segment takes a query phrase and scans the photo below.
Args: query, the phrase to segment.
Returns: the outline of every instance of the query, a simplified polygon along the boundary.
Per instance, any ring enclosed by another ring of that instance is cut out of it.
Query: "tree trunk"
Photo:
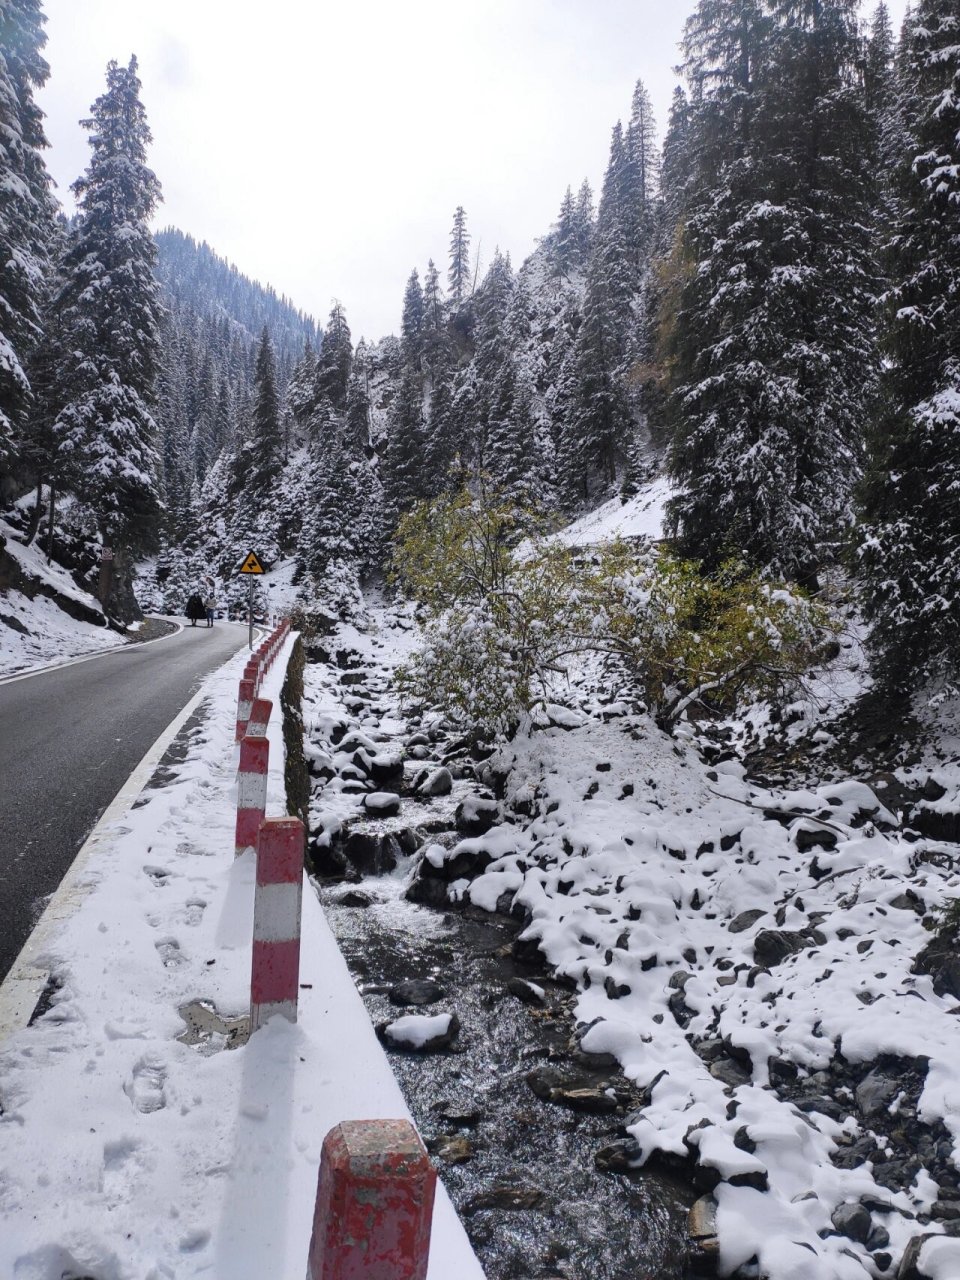
[[[51,480],[50,489],[49,518],[48,528],[47,551],[47,564],[51,562],[53,555],[55,520],[56,492],[54,483]]]
[[[42,480],[38,480],[37,485],[36,500],[32,511],[24,545],[30,546],[36,537],[39,529],[42,517]]]

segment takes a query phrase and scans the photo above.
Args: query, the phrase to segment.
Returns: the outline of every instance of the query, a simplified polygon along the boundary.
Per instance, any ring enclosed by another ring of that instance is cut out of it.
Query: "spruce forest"
[[[197,573],[226,572],[249,544],[271,564],[295,557],[304,608],[350,613],[363,583],[383,572],[400,519],[419,502],[478,485],[522,506],[570,514],[637,487],[661,469],[673,480],[668,545],[708,577],[733,556],[749,571],[814,593],[837,566],[852,578],[871,623],[876,670],[892,687],[956,677],[960,656],[960,439],[960,125],[958,19],[954,0],[920,0],[896,38],[883,2],[864,26],[854,0],[701,0],[685,27],[680,75],[662,145],[642,81],[613,130],[602,190],[570,186],[537,249],[519,268],[497,251],[480,274],[464,209],[456,209],[449,244],[409,273],[399,335],[354,343],[346,303],[335,301],[322,328],[176,230],[149,231],[162,192],[146,161],[150,133],[134,60],[108,66],[106,90],[91,106],[89,168],[76,180],[77,215],[64,219],[45,173],[43,121],[33,95],[48,75],[40,0],[8,0],[2,7],[4,167],[11,178],[2,191],[3,360],[0,369],[1,492],[24,536],[92,582],[101,543],[116,549],[107,607],[121,618],[136,614],[135,565],[150,556],[137,588],[142,604],[176,610]]]

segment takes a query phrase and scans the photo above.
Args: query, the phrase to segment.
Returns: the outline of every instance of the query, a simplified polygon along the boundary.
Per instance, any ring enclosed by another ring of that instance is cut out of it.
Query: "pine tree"
[[[414,502],[428,494],[430,481],[428,460],[426,454],[426,434],[423,416],[423,401],[419,378],[409,366],[402,371],[399,387],[392,405],[386,449],[382,465],[384,494],[387,511],[387,525],[392,530],[402,514],[410,509]]]
[[[466,215],[462,206],[458,206],[455,212],[453,226],[450,238],[450,263],[448,277],[451,298],[455,307],[459,307],[470,292],[470,281],[471,275],[469,250],[470,238],[466,225]]]
[[[867,41],[864,62],[864,87],[867,109],[878,118],[890,104],[894,55],[894,35],[888,7],[884,0],[880,0],[875,9],[871,24],[870,35]]]
[[[661,158],[661,246],[668,250],[675,238],[675,233],[686,205],[687,185],[691,177],[690,136],[690,103],[682,86],[677,86],[674,90]]]
[[[886,303],[889,370],[885,380],[889,407],[870,440],[870,464],[864,491],[864,527],[861,551],[877,671],[885,685],[906,688],[919,676],[942,676],[955,683],[960,675],[960,451],[960,15],[953,0],[921,0],[906,28],[898,62],[898,111],[903,147],[894,176],[895,222],[888,247],[891,287]]]
[[[54,204],[42,153],[47,144],[42,125],[43,116],[34,100],[34,92],[45,84],[50,70],[41,53],[46,42],[40,0],[6,0],[0,7],[0,238],[0,478],[9,468],[23,442],[32,403],[28,366],[41,336],[41,310],[45,303],[50,244],[55,226]]]
[[[326,398],[336,411],[341,411],[345,408],[352,358],[352,340],[343,305],[336,300],[331,310],[317,361],[317,394]]]
[[[282,412],[277,380],[275,352],[268,330],[264,326],[258,351],[255,375],[255,398],[251,437],[244,451],[243,463],[245,472],[244,485],[247,498],[263,496],[276,480],[281,470],[283,447]]]
[[[408,280],[404,295],[401,324],[401,349],[404,362],[419,372],[423,353],[424,333],[424,294],[420,284],[418,272],[414,270]]]
[[[549,239],[549,259],[552,271],[561,279],[568,279],[572,271],[580,265],[580,247],[578,242],[576,205],[571,187],[567,186],[558,216]]]
[[[584,264],[588,259],[592,246],[595,217],[594,213],[593,190],[585,178],[579,190],[576,204],[575,219],[575,232],[579,261]]]
[[[423,362],[428,381],[434,385],[448,375],[451,358],[449,335],[447,329],[446,309],[439,280],[439,273],[432,259],[428,263],[423,290],[423,327],[422,348]]]
[[[868,227],[874,192],[863,142],[869,126],[855,74],[860,55],[854,0],[768,0],[766,16],[747,0],[723,6],[703,0],[687,26],[685,71],[693,89],[691,152],[695,162],[682,250],[689,263],[668,348],[675,433],[668,464],[682,491],[671,505],[672,531],[682,551],[711,567],[735,553],[773,574],[813,584],[818,564],[831,557],[850,514],[851,490],[859,469],[861,421],[875,391],[878,363],[871,324],[875,277]]]
[[[73,188],[78,200],[78,219],[64,259],[64,283],[56,303],[68,334],[68,356],[58,378],[63,406],[58,419],[65,450],[74,456],[79,494],[89,505],[104,544],[113,544],[118,607],[130,611],[132,597],[119,598],[129,587],[127,554],[153,544],[161,515],[153,411],[160,346],[161,301],[153,269],[157,252],[148,225],[160,196],[159,183],[145,162],[150,133],[140,95],[136,57],[125,68],[112,61],[107,68],[107,92],[97,99],[84,126],[90,133],[92,155],[89,167]],[[112,588],[109,573],[102,579],[101,592],[105,604]]]

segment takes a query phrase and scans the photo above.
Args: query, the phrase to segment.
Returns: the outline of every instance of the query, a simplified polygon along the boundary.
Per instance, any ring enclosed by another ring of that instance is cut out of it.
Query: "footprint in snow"
[[[175,968],[187,962],[181,950],[179,942],[174,937],[166,937],[158,940],[155,946],[165,968]]]
[[[134,1067],[131,1077],[124,1083],[123,1088],[135,1109],[142,1114],[148,1114],[163,1109],[166,1104],[165,1086],[166,1076],[165,1064],[159,1057],[149,1055],[140,1059]]]

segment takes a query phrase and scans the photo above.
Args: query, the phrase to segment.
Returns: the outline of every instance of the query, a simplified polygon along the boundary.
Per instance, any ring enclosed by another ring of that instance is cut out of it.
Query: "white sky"
[[[497,244],[519,264],[554,220],[565,188],[587,178],[599,190],[613,122],[628,115],[635,79],[645,79],[662,129],[666,120],[683,24],[695,0],[303,0],[45,0],[51,78],[41,96],[51,147],[47,159],[65,204],[72,203],[68,187],[88,164],[87,134],[77,124],[103,89],[106,62],[136,53],[154,142],[150,159],[166,195],[157,220],[206,240],[246,274],[277,289],[323,324],[334,296],[344,303],[354,337],[376,338],[397,328],[405,279],[432,256],[445,275],[452,211],[462,203],[485,268]],[[897,26],[907,0],[890,0]]]

